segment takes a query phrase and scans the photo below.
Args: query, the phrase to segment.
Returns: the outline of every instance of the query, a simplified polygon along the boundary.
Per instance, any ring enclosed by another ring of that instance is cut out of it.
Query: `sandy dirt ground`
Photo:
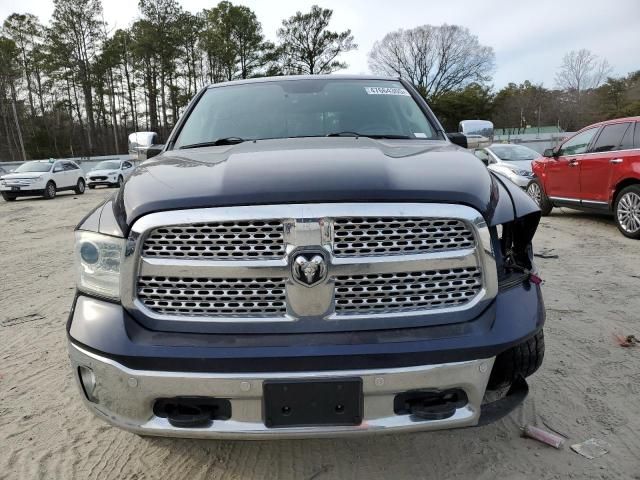
[[[115,191],[98,189],[81,196],[63,194],[51,201],[27,199],[0,205],[0,479],[255,479],[415,479],[419,478],[488,479],[640,479],[640,347],[623,349],[613,340],[613,334],[640,334],[640,243],[620,236],[611,219],[560,209],[543,221],[535,242],[536,251],[558,258],[537,258],[545,282],[544,291],[548,311],[546,359],[540,371],[530,379],[531,394],[522,407],[507,418],[483,428],[415,434],[373,436],[350,439],[257,442],[144,439],[101,423],[84,408],[72,379],[67,359],[65,325],[74,290],[72,259],[73,228],[90,208]],[[569,436],[568,445],[594,437],[608,441],[611,452],[595,460],[585,459],[567,448],[557,450],[520,436],[521,425],[532,424],[545,428],[543,423]]]

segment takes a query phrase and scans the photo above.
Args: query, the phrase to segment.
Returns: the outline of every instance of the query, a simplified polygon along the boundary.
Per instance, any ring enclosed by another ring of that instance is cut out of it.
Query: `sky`
[[[407,29],[426,24],[439,25],[445,23],[465,26],[478,37],[481,44],[493,47],[497,59],[492,82],[496,90],[511,82],[520,83],[526,80],[552,88],[555,84],[555,74],[566,52],[585,48],[609,61],[615,75],[624,75],[631,71],[640,70],[640,0],[489,0],[232,0],[232,3],[245,5],[254,10],[268,39],[276,40],[276,32],[282,21],[297,11],[308,11],[313,4],[332,9],[334,13],[330,29],[342,31],[350,28],[359,48],[340,57],[350,65],[343,73],[368,74],[367,56],[375,41],[380,39],[387,33],[400,28]],[[103,0],[104,17],[111,28],[123,28],[128,26],[138,17],[137,0]],[[0,20],[15,11],[35,13],[45,23],[49,21],[53,8],[53,0],[0,0]],[[216,0],[181,0],[182,7],[192,12],[215,6]]]

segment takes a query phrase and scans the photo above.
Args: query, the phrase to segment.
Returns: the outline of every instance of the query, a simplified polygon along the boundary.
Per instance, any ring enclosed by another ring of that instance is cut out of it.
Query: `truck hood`
[[[508,200],[509,195],[499,182],[473,154],[444,141],[382,141],[366,138],[314,138],[262,140],[235,145],[168,151],[141,164],[133,173],[114,201],[114,214],[125,234],[136,220],[147,213],[165,210],[261,204],[339,202],[432,202],[464,204],[477,209],[491,225],[498,204],[501,191]],[[513,217],[513,205],[508,201],[508,209]]]

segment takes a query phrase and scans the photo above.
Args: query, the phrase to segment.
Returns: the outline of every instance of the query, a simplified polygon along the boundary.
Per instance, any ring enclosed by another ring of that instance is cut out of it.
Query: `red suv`
[[[585,127],[558,147],[546,150],[543,157],[534,161],[532,167],[537,179],[527,187],[527,192],[539,204],[543,215],[549,214],[553,207],[567,207],[583,210],[613,213],[619,229],[626,237],[640,239],[640,117],[631,117],[612,120]]]

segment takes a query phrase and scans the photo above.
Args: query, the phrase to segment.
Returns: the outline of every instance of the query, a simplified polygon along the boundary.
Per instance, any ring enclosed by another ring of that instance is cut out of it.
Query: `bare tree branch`
[[[389,33],[381,40],[375,43],[369,55],[369,67],[375,73],[406,78],[419,88],[426,97],[435,98],[447,92],[461,88],[474,82],[486,81],[494,67],[494,53],[491,47],[482,46],[475,35],[471,34],[468,29],[455,25],[445,25],[439,26],[425,25],[409,30],[402,29]]]

